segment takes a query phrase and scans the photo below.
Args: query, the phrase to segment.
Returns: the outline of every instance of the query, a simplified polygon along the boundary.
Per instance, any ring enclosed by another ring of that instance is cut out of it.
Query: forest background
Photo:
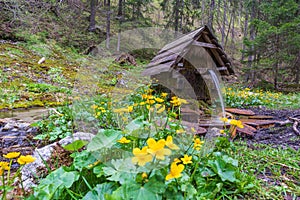
[[[106,40],[106,46],[109,47],[111,36],[119,34],[123,31],[143,27],[163,27],[186,33],[206,24],[212,30],[231,59],[236,73],[241,74],[240,79],[246,82],[251,86],[280,90],[284,88],[298,88],[300,80],[300,0],[180,0],[48,0],[0,0],[0,38],[5,40],[20,41],[31,43],[53,42],[65,48],[69,48],[79,53],[87,53],[88,49]],[[116,52],[120,47],[116,46]],[[148,57],[154,56],[155,52]]]

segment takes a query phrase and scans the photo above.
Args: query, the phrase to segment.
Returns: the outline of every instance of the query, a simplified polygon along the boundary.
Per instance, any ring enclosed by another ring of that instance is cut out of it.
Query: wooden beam
[[[213,44],[209,43],[202,42],[194,41],[192,45],[197,46],[209,48],[217,48],[217,46]]]

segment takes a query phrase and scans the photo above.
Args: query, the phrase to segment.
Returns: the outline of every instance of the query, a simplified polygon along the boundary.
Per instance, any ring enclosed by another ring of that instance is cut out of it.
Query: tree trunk
[[[121,38],[121,27],[123,19],[123,0],[119,0],[118,7],[118,18],[119,24],[118,33],[117,48],[117,52],[121,51],[120,50],[121,40],[120,42]]]
[[[252,68],[252,63],[255,57],[255,53],[254,46],[253,44],[250,48],[250,52],[249,53],[247,67],[249,71],[246,76],[246,81],[249,81],[250,78],[254,76],[254,71],[250,68]],[[252,22],[255,18],[256,15],[255,4],[256,3],[255,0],[253,0],[252,3],[251,8],[250,21]],[[253,41],[255,37],[255,27],[252,25],[250,28],[250,41]]]
[[[202,0],[201,7],[201,17],[202,25],[206,24],[205,23],[205,11],[206,3],[205,5],[206,0]]]
[[[248,34],[248,11],[246,7],[245,11],[245,15],[244,28],[243,32],[244,32],[243,38],[247,38]],[[244,60],[246,47],[244,43],[243,42],[242,48],[242,52],[241,61],[242,61]]]
[[[106,28],[106,48],[109,49],[110,43],[110,11],[111,13],[110,8],[110,0],[107,0],[107,6],[106,4],[107,8],[107,13]]]
[[[89,28],[88,30],[92,32],[96,30],[96,22],[95,17],[96,19],[96,9],[98,1],[99,0],[90,0],[90,21]]]
[[[181,0],[175,0],[174,15],[175,20],[174,18],[174,24],[175,36],[177,36],[179,24],[179,6],[180,2],[179,1]]]
[[[214,14],[215,4],[215,0],[211,0],[210,6],[209,17],[208,22],[208,26],[212,31],[213,29],[213,24]]]
[[[224,2],[223,13],[223,20],[221,32],[222,38],[222,45],[224,49],[225,42],[225,38],[226,22],[227,19],[226,12],[227,9],[226,0],[222,1]]]

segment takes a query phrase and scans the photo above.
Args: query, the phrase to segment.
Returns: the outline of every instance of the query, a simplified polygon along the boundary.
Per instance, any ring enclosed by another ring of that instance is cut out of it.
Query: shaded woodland
[[[205,1],[197,0],[116,0],[53,0],[49,1],[43,0],[0,0],[0,38],[4,40],[35,42],[55,42],[62,46],[71,48],[80,53],[87,52],[87,49],[106,40],[106,47],[110,47],[110,36],[119,35],[123,31],[141,27],[163,27],[170,28],[183,33],[189,32],[207,24],[219,40],[225,51],[230,57],[236,72],[243,75],[241,79],[251,86],[279,89],[287,86],[297,88],[300,82],[300,0],[275,0],[271,1],[251,0],[209,0]],[[119,50],[122,44],[118,43],[115,49]]]

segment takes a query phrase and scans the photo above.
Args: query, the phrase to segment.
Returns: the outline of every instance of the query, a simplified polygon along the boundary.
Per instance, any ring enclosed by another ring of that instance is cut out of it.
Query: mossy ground
[[[79,90],[83,91],[83,86],[88,90],[94,89],[95,94],[107,94],[113,90],[117,90],[115,86],[119,80],[123,78],[133,71],[138,72],[142,70],[142,64],[136,67],[129,65],[125,65],[121,66],[117,63],[113,63],[113,58],[98,58],[81,55],[67,50],[63,50],[54,43],[42,44],[36,45],[4,43],[0,43],[0,111],[10,109],[35,107],[56,106],[72,103],[73,95],[73,91]],[[43,57],[45,57],[45,61],[39,65],[38,62]],[[123,87],[119,92],[126,92]]]

